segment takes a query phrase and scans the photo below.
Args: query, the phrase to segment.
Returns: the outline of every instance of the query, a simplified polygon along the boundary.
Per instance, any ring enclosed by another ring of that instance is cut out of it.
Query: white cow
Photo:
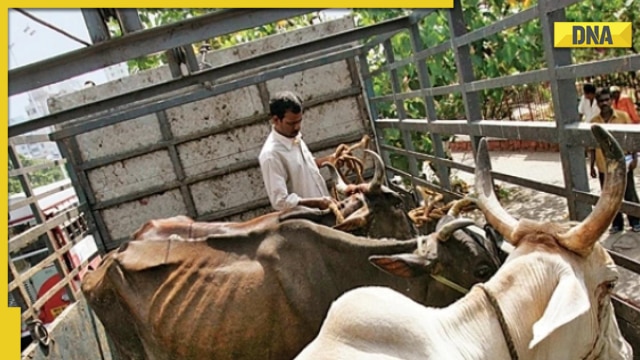
[[[493,191],[486,141],[480,141],[476,173],[477,202],[487,219],[515,248],[499,271],[485,284],[477,285],[462,299],[444,309],[427,308],[388,288],[364,287],[347,292],[333,303],[316,339],[303,350],[296,359],[444,359],[448,360],[461,359],[632,359],[632,349],[620,333],[610,299],[610,292],[618,277],[615,265],[606,251],[597,241],[610,224],[620,206],[626,183],[624,157],[619,145],[609,133],[597,125],[592,125],[592,131],[607,157],[608,171],[602,194],[593,211],[583,222],[572,228],[568,225],[514,219],[501,207]],[[410,266],[402,263],[371,259],[382,267]]]

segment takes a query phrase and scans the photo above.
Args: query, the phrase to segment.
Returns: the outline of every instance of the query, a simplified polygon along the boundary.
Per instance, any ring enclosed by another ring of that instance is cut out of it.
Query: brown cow
[[[373,157],[375,166],[375,173],[371,182],[358,185],[360,192],[347,197],[339,203],[339,209],[344,219],[338,225],[335,214],[330,210],[320,210],[300,206],[295,208],[269,213],[244,222],[197,222],[186,216],[178,216],[170,218],[150,220],[133,233],[132,240],[138,240],[160,238],[167,238],[172,235],[184,238],[195,238],[218,234],[225,234],[232,235],[265,228],[289,219],[305,219],[357,235],[378,238],[410,239],[418,234],[416,228],[403,207],[404,203],[399,194],[383,185],[384,179],[384,164],[382,160],[376,153],[366,150]],[[332,176],[338,192],[344,194],[347,187],[335,167],[328,163],[332,172]]]
[[[447,217],[442,219],[437,233],[410,240],[374,239],[359,237],[305,220],[291,220],[268,227],[231,235],[217,235],[186,241],[164,238],[153,241],[132,241],[107,255],[99,268],[85,276],[81,288],[88,302],[103,324],[107,333],[123,357],[127,359],[290,359],[304,347],[317,333],[330,304],[345,291],[364,285],[388,286],[426,305],[446,305],[460,298],[461,294],[432,280],[431,276],[442,277],[464,288],[487,279],[499,268],[499,259],[494,246],[483,239],[476,239],[456,230],[471,224],[472,220]],[[412,266],[396,267],[394,277],[371,265],[369,257],[386,255],[401,259]]]

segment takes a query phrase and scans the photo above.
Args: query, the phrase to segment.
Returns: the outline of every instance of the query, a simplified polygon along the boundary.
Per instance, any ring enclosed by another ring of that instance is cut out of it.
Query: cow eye
[[[609,292],[613,291],[613,290],[617,284],[617,282],[616,280],[613,280],[605,282],[605,286]]]
[[[490,266],[486,265],[481,265],[475,270],[474,275],[478,278],[485,279],[492,275],[492,269]]]

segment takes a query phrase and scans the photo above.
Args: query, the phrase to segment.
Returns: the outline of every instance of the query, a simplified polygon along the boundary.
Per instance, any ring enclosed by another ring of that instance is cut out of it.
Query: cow
[[[500,266],[500,255],[495,245],[481,236],[458,231],[474,222],[468,219],[447,216],[441,219],[437,231],[429,235],[406,240],[360,237],[303,219],[293,219],[243,233],[210,235],[200,239],[183,239],[177,236],[146,241],[131,241],[106,255],[100,267],[84,276],[81,288],[89,305],[103,324],[106,332],[121,356],[129,359],[292,359],[316,335],[332,301],[347,290],[366,285],[389,286],[426,305],[446,305],[458,299],[473,284],[487,280]],[[389,256],[413,264],[383,272],[368,261],[371,256]],[[442,285],[439,281],[452,285],[455,289]]]
[[[607,158],[607,172],[603,191],[592,213],[580,223],[553,223],[514,218],[500,205],[493,190],[486,139],[479,142],[476,176],[477,203],[489,223],[515,247],[497,273],[487,283],[475,285],[467,295],[446,308],[428,308],[392,289],[381,287],[363,287],[347,292],[333,303],[318,335],[295,359],[301,360],[344,359],[555,359],[632,359],[632,349],[620,332],[609,296],[619,275],[610,255],[597,241],[611,223],[620,206],[626,182],[623,152],[613,136],[598,125],[592,125],[592,132]],[[377,256],[374,261],[393,270],[403,264]]]
[[[325,163],[330,169],[337,192],[348,196],[338,203],[338,217],[331,209],[321,210],[300,206],[285,210],[269,213],[244,222],[197,222],[187,216],[181,215],[164,219],[156,219],[148,221],[133,233],[132,240],[158,239],[174,235],[184,238],[197,238],[209,235],[222,234],[231,235],[268,227],[290,219],[305,219],[357,235],[378,238],[410,239],[418,235],[417,229],[405,210],[402,197],[396,192],[384,185],[384,162],[377,153],[365,149],[374,159],[375,170],[373,179],[369,182],[358,185],[358,192],[354,194],[345,194],[347,186],[335,167],[329,163]]]

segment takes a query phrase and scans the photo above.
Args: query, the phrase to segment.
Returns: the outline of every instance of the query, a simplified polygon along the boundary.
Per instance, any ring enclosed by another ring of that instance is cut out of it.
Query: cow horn
[[[471,198],[469,197],[465,197],[454,202],[447,214],[454,217],[458,217],[463,208],[473,204],[474,206],[476,203],[476,199]]]
[[[330,170],[331,176],[336,188],[336,191],[341,194],[344,194],[346,190],[347,185],[342,178],[337,169],[333,164],[326,162],[328,163],[324,163],[324,165],[328,166]]]
[[[372,180],[369,184],[369,192],[379,192],[384,182],[385,172],[385,166],[383,161],[381,157],[376,153],[368,149],[365,149],[364,152],[370,154],[374,160],[375,170],[374,176]]]
[[[607,170],[601,195],[594,208],[587,218],[564,234],[558,235],[558,240],[562,246],[584,256],[588,255],[597,241],[611,223],[620,208],[627,182],[624,154],[619,144],[611,134],[599,125],[594,124],[590,127],[594,136],[605,156]]]
[[[475,224],[474,220],[468,219],[456,219],[444,225],[436,232],[436,236],[439,241],[447,241],[456,230]]]
[[[490,172],[490,159],[487,147],[486,139],[483,138],[479,140],[475,174],[475,187],[478,197],[477,205],[481,210],[485,216],[488,223],[492,225],[499,233],[503,235],[508,242],[515,246],[514,234],[518,221],[507,212],[501,205],[496,197]]]

